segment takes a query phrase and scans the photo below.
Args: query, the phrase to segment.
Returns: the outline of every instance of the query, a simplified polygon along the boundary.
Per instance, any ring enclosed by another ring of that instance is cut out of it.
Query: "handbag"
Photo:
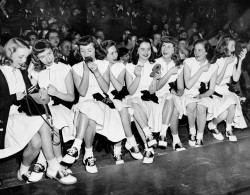
[[[115,106],[113,102],[109,97],[108,94],[104,93],[104,95],[107,97],[103,97],[100,93],[95,93],[94,95],[93,93],[93,98],[97,100],[98,101],[100,101],[107,105],[112,109],[115,109]]]
[[[20,106],[18,110],[19,112],[23,112],[27,114],[29,116],[36,116],[46,114],[46,109],[47,109],[49,113],[49,110],[48,106],[47,104],[43,104],[42,101],[39,101],[39,98],[35,98],[35,96],[32,97],[32,95],[30,95],[38,92],[38,90],[34,85],[27,90],[27,95],[25,95],[23,99],[19,101]]]

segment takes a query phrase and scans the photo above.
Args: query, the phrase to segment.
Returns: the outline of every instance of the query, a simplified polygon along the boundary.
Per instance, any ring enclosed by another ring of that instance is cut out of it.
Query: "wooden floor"
[[[72,170],[79,181],[71,186],[64,186],[54,180],[48,179],[44,179],[38,183],[26,184],[16,180],[16,173],[18,166],[15,159],[8,159],[0,163],[0,177],[3,181],[3,185],[0,189],[0,195],[33,194],[96,194],[100,195],[105,194],[186,194],[194,195],[197,194],[206,195],[215,194],[213,195],[224,194],[241,194],[250,195],[250,129],[236,130],[235,133],[238,138],[238,142],[232,143],[227,140],[221,141],[215,140],[210,133],[205,133],[204,146],[200,148],[190,148],[187,143],[188,139],[186,128],[180,129],[180,137],[187,149],[186,151],[176,152],[170,147],[171,143],[171,138],[169,138],[169,147],[164,150],[156,148],[156,156],[153,164],[146,165],[139,161],[133,160],[127,152],[124,153],[125,163],[121,165],[115,165],[111,155],[106,153],[105,151],[95,152],[99,172],[96,174],[90,174],[86,172],[81,162],[81,158],[73,165]],[[224,129],[224,125],[219,128]]]

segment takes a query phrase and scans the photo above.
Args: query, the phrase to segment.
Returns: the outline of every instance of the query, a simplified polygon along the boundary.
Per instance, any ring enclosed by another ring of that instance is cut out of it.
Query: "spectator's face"
[[[139,47],[138,50],[139,59],[144,60],[148,60],[150,58],[151,54],[151,47],[150,43],[146,42],[142,42]]]
[[[179,48],[183,49],[187,49],[188,45],[187,41],[183,40],[179,42]]]
[[[67,27],[63,25],[61,28],[62,32],[63,33],[67,33],[68,32],[68,28]]]
[[[207,51],[206,53],[205,48],[203,44],[201,43],[199,43],[195,45],[194,50],[194,54],[197,61],[201,61],[205,59],[206,59]]]
[[[42,21],[42,28],[48,28],[48,22],[46,21]]]
[[[51,27],[51,29],[53,29],[57,31],[59,31],[59,26],[57,24],[53,24]]]
[[[38,57],[41,62],[47,66],[51,66],[53,64],[54,60],[54,55],[52,49],[48,48],[46,48],[44,52],[38,54]]]
[[[38,39],[36,35],[30,35],[30,42],[29,43],[32,47],[34,44]]]
[[[229,40],[227,47],[229,54],[230,56],[231,54],[232,53],[235,51],[235,41],[233,40]]]
[[[182,32],[180,35],[180,38],[187,38],[187,33],[186,32]]]
[[[166,30],[170,29],[169,28],[169,25],[168,24],[164,24],[163,28]]]
[[[192,25],[194,29],[197,29],[197,23],[193,23],[193,25]]]
[[[28,56],[30,52],[28,48],[18,48],[11,56],[11,58],[13,62],[12,61],[12,66],[14,66],[16,68],[21,68],[26,61]]]
[[[174,53],[174,45],[171,43],[165,43],[165,41],[162,45],[162,49],[161,50],[163,58],[167,59],[172,57],[172,56]]]
[[[67,41],[64,41],[61,47],[60,46],[60,51],[63,56],[69,57],[71,50],[71,42]]]
[[[153,30],[156,31],[158,30],[158,26],[157,25],[153,25]]]
[[[42,38],[44,39],[46,35],[48,32],[48,30],[43,30],[42,33]]]
[[[127,54],[121,57],[120,58],[125,64],[129,62],[129,53],[127,53]]]
[[[137,36],[132,36],[131,40],[132,44],[133,48],[134,47],[137,41]]]
[[[98,31],[97,34],[97,36],[102,40],[100,41],[104,41],[105,37],[103,32],[102,31]]]
[[[116,62],[118,56],[116,47],[115,46],[111,46],[111,47],[107,49],[108,53],[106,57],[106,58],[109,62],[113,64],[114,63]]]
[[[49,39],[48,39],[50,43],[51,43],[53,47],[57,47],[60,41],[59,38],[58,33],[54,32],[51,32],[49,35]]]
[[[159,34],[154,34],[154,38],[153,42],[154,46],[158,46],[161,42],[161,35]]]
[[[91,58],[95,59],[95,49],[93,43],[91,43],[85,46],[81,45],[80,46],[80,51],[81,55],[83,58],[84,60],[85,58],[86,57],[93,57]]]

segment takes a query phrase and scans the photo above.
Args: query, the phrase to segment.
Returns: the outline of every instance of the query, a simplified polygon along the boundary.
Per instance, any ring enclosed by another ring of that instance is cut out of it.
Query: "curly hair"
[[[182,61],[179,54],[178,44],[178,40],[176,38],[167,36],[165,36],[161,38],[161,41],[160,50],[158,50],[157,56],[160,57],[162,56],[162,47],[164,43],[169,43],[173,44],[174,50],[174,52],[172,56],[171,57],[171,58],[174,62],[176,66],[179,66],[182,62]]]
[[[103,48],[106,54],[105,57],[106,57],[108,53],[108,49],[113,46],[116,46],[116,43],[114,41],[110,40],[106,40],[101,43],[102,50]]]
[[[103,60],[106,56],[106,52],[102,48],[98,42],[97,42],[95,37],[88,35],[81,37],[78,43],[77,43],[79,47],[79,50],[78,51],[80,56],[80,46],[86,46],[90,44],[91,43],[92,43],[94,48],[95,48],[95,58],[101,60]]]
[[[32,62],[34,65],[34,70],[38,72],[45,69],[46,67],[47,66],[43,63],[41,61],[38,57],[38,53],[39,54],[43,52],[47,49],[51,49],[53,52],[55,58],[54,62],[58,64],[59,52],[57,48],[53,48],[50,42],[42,39],[35,43],[33,47],[32,58],[31,57]]]
[[[219,40],[215,49],[216,54],[217,58],[226,57],[229,55],[228,47],[228,43],[231,41],[235,41],[235,40],[232,36],[228,35],[224,35],[222,36],[221,36]]]
[[[13,53],[15,53],[16,52],[18,48],[26,48],[30,50],[31,50],[31,48],[23,39],[17,38],[13,38],[9,40],[5,45],[3,51],[3,59],[4,59],[1,64],[2,65],[6,65],[10,66],[12,63],[13,62],[12,57]]]
[[[149,57],[149,61],[150,63],[154,63],[155,61],[155,53],[153,51],[152,45],[150,40],[147,38],[141,37],[143,38],[138,39],[137,43],[136,43],[131,55],[131,61],[135,66],[138,62],[139,58],[138,50],[141,44],[144,43],[148,43],[150,44],[151,52],[151,56]]]
[[[216,55],[215,57],[214,52],[210,44],[207,40],[203,39],[199,39],[197,40],[193,43],[194,47],[198,44],[202,44],[204,46],[205,50],[207,53],[206,57],[210,64],[211,62],[211,64],[215,63],[216,59]]]

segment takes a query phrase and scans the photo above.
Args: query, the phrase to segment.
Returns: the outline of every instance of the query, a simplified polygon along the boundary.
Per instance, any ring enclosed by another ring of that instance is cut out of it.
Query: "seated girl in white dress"
[[[145,154],[144,158],[143,163],[153,163],[154,153],[153,146],[157,145],[157,142],[153,134],[153,133],[157,133],[162,131],[162,125],[165,121],[163,119],[163,108],[167,108],[167,100],[171,99],[171,94],[167,94],[162,97],[159,100],[155,94],[159,80],[161,77],[161,72],[156,72],[151,78],[150,75],[154,66],[154,54],[152,49],[150,40],[145,38],[140,38],[137,43],[132,53],[132,63],[126,64],[126,82],[128,90],[130,95],[126,98],[127,103],[131,104],[134,109],[134,118],[137,129],[144,143],[145,147]],[[165,132],[168,126],[168,124],[165,124]]]
[[[74,118],[74,113],[70,109],[70,102],[74,102],[74,85],[72,76],[71,67],[58,61],[52,50],[50,42],[43,40],[39,40],[33,45],[32,61],[34,69],[31,73],[32,84],[38,84],[43,95],[49,95],[51,100],[49,104],[49,109],[51,113],[53,128],[57,132],[57,136],[54,136],[54,142],[53,146],[56,157],[60,163],[62,160],[61,147],[59,130],[62,130],[63,141],[66,142],[73,139],[76,132],[73,122]],[[46,163],[41,152],[39,156],[37,163],[41,164],[46,166]],[[35,179],[33,180],[38,180],[42,178],[42,173]],[[36,172],[38,172],[36,167]],[[31,176],[33,177],[33,173]]]
[[[166,132],[168,127],[170,126],[171,131],[173,139],[173,145],[172,143],[173,148],[177,151],[185,150],[181,142],[178,134],[178,130],[179,118],[182,118],[183,113],[182,106],[182,100],[181,98],[183,94],[184,90],[183,66],[181,63],[180,57],[178,53],[177,42],[173,37],[163,37],[161,41],[162,41],[159,52],[160,57],[156,59],[156,64],[161,64],[161,78],[158,84],[156,94],[158,98],[162,98],[166,94],[171,94],[171,99],[167,99],[165,106],[163,109],[163,120],[162,128],[160,134],[160,140],[158,145],[163,147],[167,147]]]
[[[114,143],[120,142],[122,140],[126,137],[119,112],[116,110],[114,104],[105,97],[109,90],[110,80],[110,75],[109,62],[102,59],[106,54],[105,52],[96,41],[94,37],[90,36],[85,36],[80,39],[79,44],[80,53],[84,60],[84,61],[73,66],[73,76],[75,85],[80,94],[79,103],[74,106],[76,123],[77,125],[77,132],[75,140],[72,146],[68,151],[67,155],[63,159],[64,163],[72,164],[79,156],[83,138],[85,142],[85,153],[83,159],[83,163],[86,169],[89,173],[94,173],[98,172],[96,165],[92,147],[95,134],[96,133],[103,135],[109,140]],[[118,160],[120,160],[120,149],[116,148],[117,152]]]
[[[226,137],[228,137],[229,141],[237,141],[237,137],[233,133],[232,126],[239,128],[246,128],[247,126],[243,116],[239,98],[237,95],[229,90],[229,84],[232,78],[232,82],[238,82],[241,74],[241,70],[242,62],[246,55],[247,50],[243,49],[237,59],[236,55],[234,55],[235,47],[235,40],[231,37],[227,35],[221,37],[217,45],[216,50],[216,55],[217,59],[216,63],[218,66],[218,73],[216,82],[215,91],[221,94],[222,98],[218,97],[213,98],[214,112],[213,119],[208,125],[208,129],[212,132],[214,137],[219,140],[223,140],[224,138],[223,136],[217,128],[217,124],[222,121],[226,121]]]
[[[208,97],[214,93],[215,84],[217,75],[217,70],[218,68],[216,64],[210,64],[208,60],[212,56],[209,43],[206,40],[200,39],[194,42],[194,53],[195,57],[187,58],[184,62],[184,78],[186,89],[185,87],[183,98],[183,108],[184,114],[188,116],[189,130],[190,135],[189,140],[189,145],[198,147],[203,145],[203,137],[206,121],[213,113],[212,98]],[[203,83],[208,90],[203,91],[202,93],[201,88]],[[196,131],[196,122],[197,124],[198,131]]]
[[[115,42],[114,42],[110,40],[105,40],[107,41],[102,42],[101,47],[106,51],[106,55],[105,58],[109,63],[110,74],[110,78],[111,84],[109,89],[108,94],[110,98],[113,102],[120,115],[127,140],[125,144],[125,148],[129,151],[133,158],[138,159],[142,159],[143,157],[141,153],[140,154],[139,149],[134,136],[132,133],[131,126],[131,121],[130,119],[133,113],[133,109],[127,104],[122,101],[128,94],[127,87],[126,89],[125,82],[125,66],[122,61],[117,61],[118,53],[117,55],[117,50],[115,46]],[[114,154],[120,154],[121,152],[121,142],[118,142],[118,145],[114,145],[114,150]]]
[[[48,163],[48,167],[46,173],[47,176],[55,179],[64,184],[72,184],[77,182],[76,178],[68,174],[65,170],[65,168],[60,165],[54,154],[52,144],[52,140],[50,128],[41,116],[28,116],[23,112],[19,112],[20,110],[17,106],[27,93],[27,88],[31,88],[31,84],[29,80],[27,70],[21,70],[26,61],[27,57],[31,53],[31,49],[22,39],[14,38],[8,41],[4,47],[6,58],[11,61],[1,66],[0,76],[4,79],[2,84],[1,82],[1,89],[7,86],[7,91],[1,91],[1,102],[11,98],[12,102],[4,104],[4,106],[10,107],[9,116],[6,129],[5,144],[5,148],[0,151],[0,158],[4,158],[20,151],[24,148],[22,162],[17,174],[17,179],[21,181],[31,182],[29,169],[31,164],[37,156],[42,148],[43,151]],[[42,103],[48,103],[49,99],[48,96],[41,97],[41,92],[34,94],[30,94],[33,98],[37,99]],[[0,107],[2,111],[5,108]]]

